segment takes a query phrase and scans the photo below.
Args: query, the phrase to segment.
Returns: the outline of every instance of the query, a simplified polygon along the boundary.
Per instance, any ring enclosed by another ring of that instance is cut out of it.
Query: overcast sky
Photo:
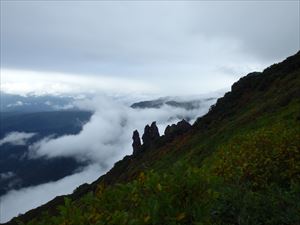
[[[227,88],[240,77],[254,70],[260,70],[299,51],[299,1],[156,1],[15,1],[1,0],[1,89],[8,91],[35,91],[44,90],[56,92],[74,92],[97,91],[112,92],[121,90],[127,93],[142,92],[161,94],[195,94]]]

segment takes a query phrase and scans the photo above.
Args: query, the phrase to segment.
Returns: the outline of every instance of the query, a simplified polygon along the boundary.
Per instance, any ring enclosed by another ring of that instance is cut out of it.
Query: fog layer
[[[132,153],[132,132],[137,128],[142,135],[145,125],[150,123],[156,121],[161,135],[168,124],[176,123],[183,118],[189,119],[191,123],[198,117],[207,112],[210,106],[214,103],[216,98],[207,99],[207,96],[198,96],[197,98],[204,98],[199,108],[191,110],[187,110],[183,108],[177,108],[169,106],[164,106],[160,108],[136,109],[131,108],[128,104],[128,97],[125,101],[105,96],[99,96],[89,100],[80,100],[74,103],[81,109],[88,110],[92,110],[94,113],[89,122],[84,125],[81,132],[76,135],[67,135],[56,138],[45,138],[31,145],[28,157],[40,157],[53,158],[63,156],[73,157],[80,161],[88,162],[90,166],[86,167],[80,172],[58,181],[10,192],[2,197],[2,215],[1,222],[5,222],[18,214],[24,212],[50,200],[58,195],[70,193],[79,185],[85,182],[91,182],[110,169],[115,162]],[[214,94],[214,98],[220,94]]]

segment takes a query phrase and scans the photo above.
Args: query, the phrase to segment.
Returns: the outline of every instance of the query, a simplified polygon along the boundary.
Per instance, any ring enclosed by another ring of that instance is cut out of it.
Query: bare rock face
[[[143,143],[145,146],[149,146],[150,145],[156,140],[160,137],[158,129],[156,125],[156,122],[152,122],[151,126],[147,125],[145,126],[144,133],[142,137]]]
[[[151,126],[147,125],[146,125],[144,129],[144,133],[142,137],[143,142],[143,146],[141,143],[141,140],[139,134],[137,130],[134,131],[132,137],[133,141],[132,145],[133,149],[133,155],[137,155],[140,151],[141,152],[154,145],[156,140],[159,139],[160,135],[159,136],[159,131],[156,125],[156,122],[152,122]]]
[[[184,133],[191,129],[192,126],[186,121],[184,120],[182,120],[175,125],[176,124],[169,125],[166,128],[164,133],[167,138],[170,137],[172,137],[183,134]]]
[[[136,129],[133,133],[132,140],[133,138],[132,148],[133,146],[133,154],[136,154],[141,147],[141,142],[140,138],[139,133]]]
[[[159,131],[157,125],[156,127],[156,122],[154,122],[156,121],[152,122],[151,126],[150,129],[151,127],[152,139],[154,140],[160,137]]]

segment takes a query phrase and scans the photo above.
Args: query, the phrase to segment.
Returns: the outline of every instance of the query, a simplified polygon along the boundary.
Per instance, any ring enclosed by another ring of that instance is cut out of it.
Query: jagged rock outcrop
[[[137,155],[138,153],[143,151],[156,145],[158,146],[175,137],[183,134],[190,130],[193,126],[187,122],[187,121],[183,119],[176,124],[170,125],[167,126],[165,130],[163,139],[160,139],[160,136],[158,128],[155,121],[150,126],[146,125],[144,129],[144,134],[142,135],[143,145],[141,145],[141,142],[138,131],[136,129],[133,133],[133,138],[132,136],[133,141],[132,145],[133,149],[133,155]]]
[[[156,122],[152,122],[151,126],[147,125],[145,126],[144,130],[144,134],[142,135],[143,145],[141,144],[141,140],[139,134],[137,130],[134,131],[132,137],[133,141],[132,145],[133,149],[133,155],[137,155],[140,152],[147,149],[155,144],[156,142],[160,137],[159,131],[156,125]]]
[[[166,138],[172,137],[183,134],[192,128],[192,127],[187,121],[183,119],[183,120],[179,122],[176,124],[168,125],[165,130],[164,134]]]
[[[141,142],[140,138],[139,133],[136,129],[133,133],[132,140],[133,138],[132,148],[133,146],[133,154],[135,154],[140,150],[141,146]]]
[[[144,133],[142,137],[143,143],[143,144],[145,147],[148,146],[153,145],[151,144],[160,137],[158,129],[156,125],[156,122],[152,122],[151,126],[147,125],[146,125],[144,129]]]

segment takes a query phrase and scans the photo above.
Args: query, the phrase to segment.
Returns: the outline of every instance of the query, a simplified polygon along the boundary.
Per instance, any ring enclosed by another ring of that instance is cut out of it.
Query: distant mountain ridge
[[[1,112],[0,121],[1,125],[0,134],[0,139],[6,134],[10,132],[16,131],[23,132],[36,132],[41,136],[45,136],[53,134],[60,135],[68,133],[69,134],[73,134],[78,133],[81,129],[82,125],[90,119],[92,112],[84,111],[48,111],[46,112],[34,112],[30,113],[28,112],[24,113],[20,112]]]
[[[37,112],[60,111],[79,111],[79,110],[74,103],[78,100],[81,100],[85,98],[91,98],[91,96],[88,97],[84,96],[78,97],[74,97],[61,95],[39,95],[29,94],[24,96],[15,94],[11,94],[0,91],[0,112],[10,112],[14,113],[25,112]],[[182,108],[187,110],[191,110],[199,108],[206,102],[214,101],[218,98],[216,97],[190,96],[185,97],[185,98],[173,96],[169,96],[151,100],[134,102],[129,107],[137,109],[156,108],[160,108],[164,106],[169,106],[178,108]],[[216,93],[212,94],[216,96]]]
[[[137,102],[132,104],[131,107],[136,109],[155,108],[160,108],[164,106],[169,106],[171,107],[182,108],[187,110],[191,110],[200,108],[203,103],[216,100],[216,98],[205,98],[189,100],[179,99],[175,97],[163,97],[165,98],[161,98],[153,100],[143,101]]]
[[[76,98],[70,96],[50,95],[41,95],[29,94],[24,96],[15,94],[11,94],[0,91],[0,111],[3,112],[42,112],[47,111],[70,110],[79,110],[73,104]]]

